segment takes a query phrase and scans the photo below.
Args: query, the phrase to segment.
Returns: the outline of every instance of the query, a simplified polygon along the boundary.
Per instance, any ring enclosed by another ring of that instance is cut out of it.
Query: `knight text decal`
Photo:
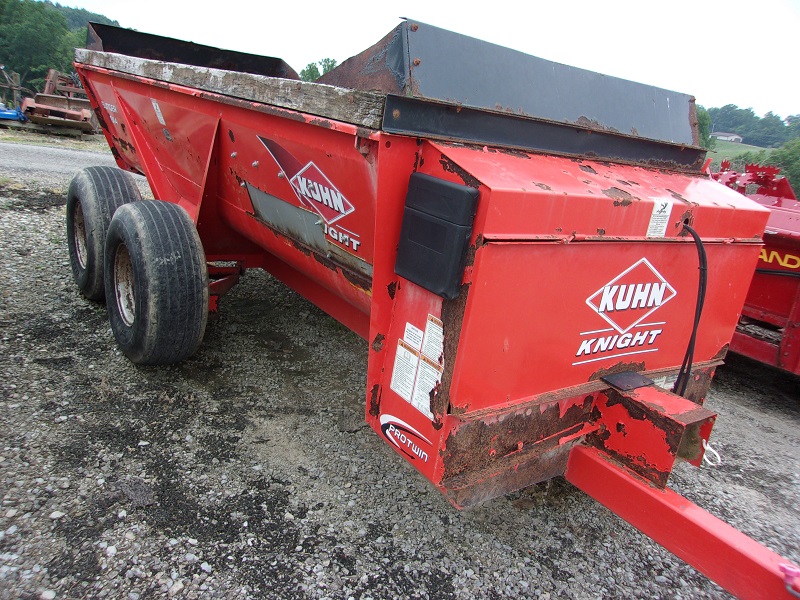
[[[577,365],[617,357],[654,352],[658,350],[657,344],[666,322],[651,319],[652,314],[677,295],[676,291],[646,258],[642,258],[592,294],[585,303],[611,327],[579,333],[581,340],[575,355],[578,360],[572,364]]]

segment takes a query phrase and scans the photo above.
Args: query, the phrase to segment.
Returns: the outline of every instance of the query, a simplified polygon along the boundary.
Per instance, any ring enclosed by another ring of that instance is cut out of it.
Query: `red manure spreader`
[[[711,176],[771,210],[764,238],[764,243],[750,288],[746,298],[740,322],[732,338],[730,349],[735,352],[800,376],[800,205],[787,179],[778,176],[779,168],[747,164],[742,174],[730,170],[730,162],[723,162],[721,171]]]
[[[121,350],[136,364],[165,364],[189,357],[202,342],[208,313],[247,269],[262,268],[365,339],[369,346],[365,417],[371,428],[458,507],[465,507],[561,475],[736,595],[748,598],[783,598],[800,589],[799,569],[669,489],[666,483],[677,459],[700,465],[717,415],[702,406],[714,372],[727,354],[759,255],[769,211],[703,174],[693,97],[561,65],[417,22],[406,20],[376,44],[312,83],[303,82],[283,60],[238,53],[102,25],[91,25],[87,49],[77,50],[75,65],[120,169],[89,168],[76,175],[68,195],[67,228],[73,275],[86,298],[106,300],[113,333]],[[127,171],[145,175],[157,201],[143,201]]]

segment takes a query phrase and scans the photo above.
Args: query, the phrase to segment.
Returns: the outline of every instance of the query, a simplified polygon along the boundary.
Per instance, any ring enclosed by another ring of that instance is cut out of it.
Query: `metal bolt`
[[[243,181],[241,182],[240,183],[240,187],[245,187],[246,185],[247,184]]]
[[[394,109],[392,113],[392,117],[396,120],[400,118],[400,114],[401,114],[399,109]]]
[[[414,66],[419,66],[421,62],[422,61],[418,58],[415,58],[413,62]]]
[[[285,178],[285,175],[283,171],[279,171],[281,172],[278,172],[277,177],[281,179]]]
[[[232,157],[230,158],[235,158],[237,156],[237,152],[232,152],[230,156]]]
[[[419,28],[418,24],[412,24],[411,26],[411,30],[414,32],[416,32]]]
[[[258,167],[259,163],[259,161],[257,160],[252,162],[252,167]]]

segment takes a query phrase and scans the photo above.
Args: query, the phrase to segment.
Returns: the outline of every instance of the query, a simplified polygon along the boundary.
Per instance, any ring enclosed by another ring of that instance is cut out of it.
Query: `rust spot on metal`
[[[101,128],[107,131],[108,131],[108,127],[101,110],[95,108],[94,113],[95,115]]]
[[[418,31],[419,27],[419,25],[417,24],[412,24],[411,26],[411,30],[414,32]]]
[[[544,190],[548,191],[552,191],[552,188],[549,186],[545,184],[541,183],[531,182],[537,187]]]
[[[308,247],[296,241],[292,240],[292,246],[303,254],[307,256],[311,256],[312,252]]]
[[[665,417],[662,413],[650,409],[613,389],[608,389],[606,393],[608,407],[621,406],[625,412],[626,425],[621,430],[615,425],[616,435],[606,427],[603,431],[603,435],[591,434],[586,437],[587,443],[602,450],[624,465],[661,488],[665,487],[671,470],[660,468],[645,456],[641,454],[625,453],[624,446],[620,448],[619,437],[627,437],[628,429],[637,430],[646,429],[650,438],[660,432],[663,436],[665,446],[662,451],[676,457],[681,441],[683,431],[676,422]]]
[[[470,285],[466,284],[461,287],[459,296],[452,300],[442,300],[442,317],[444,336],[444,342],[443,346],[445,367],[435,402],[431,404],[431,411],[434,415],[434,423],[438,423],[447,412],[450,402],[450,386],[452,379],[455,360],[457,353],[466,304]]]
[[[675,224],[675,228],[682,228],[684,223],[692,225],[694,221],[694,217],[691,211],[692,210],[688,210],[682,214],[679,219]],[[682,236],[686,236],[689,235],[688,231],[684,230],[678,234]]]
[[[394,281],[387,285],[387,291],[391,299],[394,299],[396,292],[398,284],[396,281]]]
[[[477,189],[481,187],[481,182],[467,171],[443,154],[441,156],[440,163],[444,171],[452,173],[458,176],[465,185]]]
[[[374,417],[378,417],[380,413],[380,405],[382,392],[381,388],[379,384],[375,384],[371,389],[370,394],[369,410],[369,414]]]
[[[416,57],[413,61],[413,65],[415,66],[419,66],[421,63],[421,59],[417,58]]]
[[[596,381],[606,376],[622,372],[631,371],[640,372],[645,370],[645,361],[639,362],[620,362],[610,367],[600,369],[592,374],[587,381]]]
[[[578,433],[588,421],[593,402],[592,395],[582,400],[557,402],[547,406],[533,405],[487,419],[478,419],[461,423],[447,438],[442,460],[444,468],[443,480],[478,471],[513,455],[531,453],[539,453],[559,446],[561,437]],[[518,463],[520,457],[513,458]]]
[[[689,117],[692,134],[692,142],[694,146],[700,146],[699,121],[697,115],[696,105],[696,101],[694,97],[691,97],[690,100],[689,113]]]
[[[132,154],[137,154],[135,147],[124,139],[120,138],[118,142],[122,150],[123,150]]]
[[[392,113],[392,117],[396,120],[400,118],[400,114],[401,114],[399,109],[395,108]]]
[[[716,369],[715,365],[711,366],[693,369],[687,384],[686,390],[683,397],[700,405],[704,403],[706,395],[709,389]]]
[[[590,119],[585,116],[581,116],[573,123],[581,127],[595,131],[604,132],[609,132],[620,133],[617,129],[605,125],[596,120]]]
[[[580,165],[580,167],[579,167],[582,171],[596,175],[597,171],[592,167],[588,165]]]
[[[375,337],[372,343],[371,347],[374,352],[379,352],[383,350],[385,338],[384,334],[378,333]]]
[[[228,133],[229,137],[231,141],[231,142],[235,142],[235,137],[233,131],[230,129],[229,128]]]
[[[514,456],[520,461],[500,460],[498,465],[493,464],[483,472],[471,473],[443,482],[444,492],[455,505],[462,508],[473,506],[546,480],[550,480],[564,473],[570,452],[577,441],[572,441],[547,451],[529,454],[522,457]]]
[[[346,280],[355,286],[367,291],[371,290],[372,282],[370,278],[365,275],[350,270],[345,268],[339,267],[339,269]]]
[[[334,126],[333,125],[330,120],[324,119],[316,118],[309,121],[309,124],[325,128],[330,129]]]
[[[629,187],[633,185],[632,183],[627,181],[618,179],[617,182],[623,185],[629,186]]]
[[[525,159],[531,160],[531,155],[527,152],[521,150],[510,148],[501,147],[496,149],[488,148],[489,151]]]
[[[605,229],[601,228],[598,228],[597,231],[598,235],[602,236],[605,235]]]
[[[333,261],[328,258],[321,255],[315,252],[311,252],[311,253],[316,261],[330,270],[337,271],[337,264]]]
[[[603,194],[615,200],[614,202],[614,206],[627,206],[631,205],[635,197],[627,191],[614,187],[602,190]]]
[[[675,199],[685,203],[689,202],[679,193],[669,189],[665,190]]]

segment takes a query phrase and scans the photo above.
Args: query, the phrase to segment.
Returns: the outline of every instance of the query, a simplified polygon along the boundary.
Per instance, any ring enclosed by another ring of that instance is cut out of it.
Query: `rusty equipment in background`
[[[716,416],[702,405],[715,370],[726,354],[759,252],[769,211],[703,175],[704,150],[699,147],[693,97],[560,65],[417,22],[404,21],[376,45],[329,72],[317,83],[303,83],[286,63],[92,23],[86,50],[76,50],[76,67],[120,169],[145,174],[157,201],[141,201],[134,183],[119,169],[87,168],[72,181],[67,204],[68,241],[74,278],[87,299],[105,299],[113,332],[122,351],[137,364],[165,364],[196,352],[203,338],[208,313],[249,268],[265,269],[369,342],[365,417],[373,430],[460,508],[562,475],[732,592],[744,598],[788,598],[798,568],[665,487],[677,459],[700,466]]]
[[[764,235],[764,246],[761,250],[753,279],[744,304],[742,316],[731,341],[732,351],[800,376],[800,205],[787,179],[778,175],[781,169],[771,166],[747,164],[743,173],[733,172],[729,161],[723,161],[719,172],[711,175],[718,181],[770,209],[770,215]]]

